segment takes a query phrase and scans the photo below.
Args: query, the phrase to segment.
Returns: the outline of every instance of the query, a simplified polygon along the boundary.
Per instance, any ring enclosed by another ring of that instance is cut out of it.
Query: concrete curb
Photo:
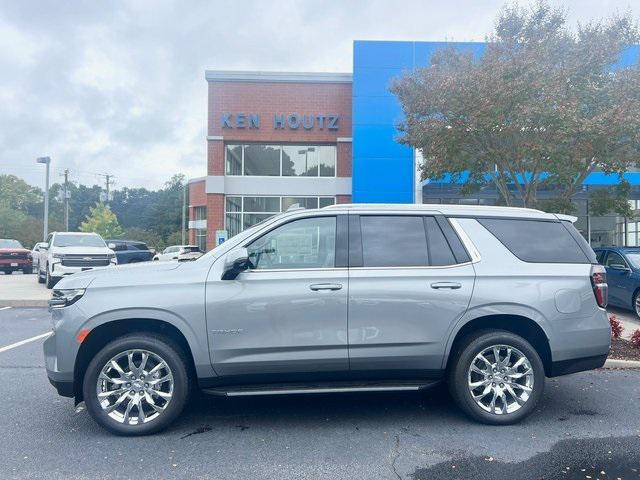
[[[18,300],[0,300],[0,307],[8,306],[10,307],[27,308],[31,307],[35,308],[44,307],[48,307],[48,300],[42,299],[44,300],[36,300],[32,299],[26,300],[22,300],[16,299]]]
[[[603,368],[606,369],[640,369],[640,361],[627,360],[615,359],[607,359]]]

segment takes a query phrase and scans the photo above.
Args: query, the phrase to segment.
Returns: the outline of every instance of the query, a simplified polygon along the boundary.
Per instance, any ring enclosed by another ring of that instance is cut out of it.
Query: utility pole
[[[65,168],[64,173],[64,213],[65,227],[65,231],[69,232],[69,199],[68,178],[69,170]]]
[[[99,174],[99,176],[101,176],[105,178],[105,186],[106,194],[104,202],[106,206],[109,206],[110,196],[110,190],[111,182],[113,178],[113,175],[107,174]]]
[[[186,232],[185,228],[186,212],[186,195],[188,183],[188,180],[183,187],[183,195],[182,214],[181,237],[181,241],[182,245],[186,245]]]
[[[48,227],[49,205],[49,180],[50,164],[51,160],[50,157],[40,157],[35,161],[46,165],[45,195],[44,198],[44,214],[43,237],[43,241],[46,241],[48,234]]]

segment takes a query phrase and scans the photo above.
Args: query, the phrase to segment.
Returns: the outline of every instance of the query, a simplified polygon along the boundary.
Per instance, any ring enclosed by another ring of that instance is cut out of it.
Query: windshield
[[[0,239],[0,248],[23,248],[21,244],[17,240],[9,239]]]
[[[97,234],[88,235],[68,234],[56,234],[53,241],[53,246],[60,247],[80,246],[91,247],[106,247],[104,240]]]
[[[189,253],[196,253],[201,252],[200,248],[196,246],[183,246],[182,249],[184,252]]]
[[[625,252],[626,257],[627,259],[631,264],[634,269],[636,269],[640,268],[640,252]]]

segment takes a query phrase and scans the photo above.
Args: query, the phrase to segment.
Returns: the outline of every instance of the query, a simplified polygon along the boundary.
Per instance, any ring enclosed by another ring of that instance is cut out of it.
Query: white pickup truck
[[[83,271],[117,265],[117,260],[114,251],[108,248],[105,242],[100,235],[93,233],[67,232],[55,232],[48,235],[46,242],[40,245],[38,262],[38,283],[44,283],[50,289],[64,276]]]

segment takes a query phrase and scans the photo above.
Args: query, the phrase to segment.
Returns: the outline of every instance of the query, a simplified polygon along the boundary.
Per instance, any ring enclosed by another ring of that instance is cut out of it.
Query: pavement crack
[[[400,443],[399,434],[395,434],[394,436],[395,438],[395,442],[393,454],[393,457],[391,465],[393,472],[398,479],[401,480],[401,476],[398,472],[396,466],[397,459],[399,458],[400,454]]]

